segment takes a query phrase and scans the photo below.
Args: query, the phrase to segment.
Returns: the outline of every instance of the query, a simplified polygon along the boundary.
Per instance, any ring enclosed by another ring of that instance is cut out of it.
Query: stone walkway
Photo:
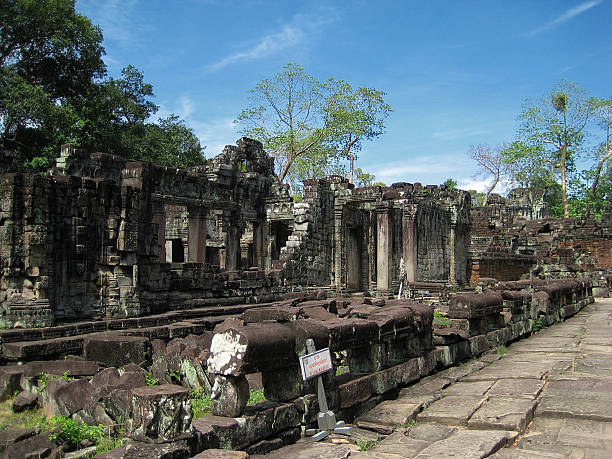
[[[318,444],[307,438],[269,454],[264,458],[347,458],[355,459],[376,458],[437,458],[446,457],[479,458],[491,456],[497,458],[612,458],[612,298],[598,300],[565,322],[551,326],[530,337],[509,346],[506,355],[490,354],[456,367],[449,368],[402,390],[396,400],[385,401],[357,420],[352,441],[347,443],[344,437],[332,437]]]

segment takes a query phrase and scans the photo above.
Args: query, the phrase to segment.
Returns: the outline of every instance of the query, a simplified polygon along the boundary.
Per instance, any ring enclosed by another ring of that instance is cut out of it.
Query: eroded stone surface
[[[534,400],[519,398],[495,397],[489,397],[486,403],[473,414],[468,422],[468,427],[475,429],[498,429],[522,432],[531,420],[536,404]]]
[[[418,422],[437,422],[442,424],[459,426],[466,425],[468,420],[472,415],[485,401],[487,397],[477,396],[447,396],[435,402],[428,408],[417,416]]]

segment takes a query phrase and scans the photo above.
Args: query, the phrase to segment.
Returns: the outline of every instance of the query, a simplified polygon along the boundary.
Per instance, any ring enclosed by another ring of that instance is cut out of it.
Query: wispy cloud
[[[375,175],[377,179],[389,184],[400,181],[411,182],[419,182],[425,184],[438,184],[450,177],[455,177],[459,174],[464,175],[468,175],[469,165],[464,152],[457,152],[456,153],[439,155],[413,155],[405,161],[392,162],[374,165],[362,165],[364,169],[370,171]]]
[[[531,37],[561,25],[569,21],[575,17],[602,3],[604,0],[593,0],[591,1],[585,2],[567,10],[557,17],[537,28],[525,34],[526,36]]]
[[[442,131],[435,132],[431,135],[435,138],[438,138],[444,140],[454,140],[462,138],[488,134],[489,132],[488,130],[481,128],[460,128],[462,129],[457,129]]]
[[[335,20],[335,14],[329,14],[323,15],[324,18],[301,14],[296,14],[288,23],[283,25],[279,30],[271,32],[245,45],[239,50],[230,54],[215,62],[208,65],[205,69],[209,72],[214,72],[234,64],[258,60],[298,46],[304,46],[310,40],[321,32],[324,26]]]
[[[154,118],[166,118],[173,114],[178,115],[181,119],[185,121],[186,126],[192,129],[200,141],[201,145],[206,147],[205,156],[209,158],[218,155],[226,144],[234,144],[239,137],[238,128],[231,117],[220,117],[201,121],[198,115],[198,109],[197,105],[189,95],[183,95],[175,102],[170,104],[164,103],[160,104],[160,107]]]
[[[98,25],[102,28],[105,41],[108,42],[113,41],[123,47],[132,47],[146,43],[144,38],[151,28],[138,20],[142,16],[137,12],[138,8],[143,8],[139,4],[141,0],[78,0],[77,5],[77,10],[89,17]]]

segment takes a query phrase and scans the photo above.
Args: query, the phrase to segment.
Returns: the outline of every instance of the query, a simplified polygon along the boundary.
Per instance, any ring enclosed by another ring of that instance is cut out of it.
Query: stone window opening
[[[281,249],[286,246],[288,239],[292,232],[290,227],[288,223],[283,221],[274,221],[271,225],[272,241],[271,256],[272,260],[280,260]]]
[[[170,240],[171,244],[171,263],[184,263],[185,261],[184,246],[183,242],[181,238],[175,238]]]

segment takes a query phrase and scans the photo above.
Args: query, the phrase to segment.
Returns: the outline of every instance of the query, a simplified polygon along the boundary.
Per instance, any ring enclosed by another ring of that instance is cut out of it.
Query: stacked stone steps
[[[414,300],[426,304],[432,305],[439,304],[444,292],[446,289],[446,283],[422,282],[416,282],[409,285],[409,293]]]
[[[116,331],[133,336],[142,336],[152,339],[170,339],[184,337],[190,334],[199,334],[212,329],[218,324],[229,318],[238,316],[247,309],[269,306],[269,303],[258,304],[205,307],[182,310],[144,317],[140,317],[80,322],[36,329],[17,329],[0,331],[1,362],[11,362],[58,358],[68,355],[82,355],[84,339],[88,334],[109,331]]]

